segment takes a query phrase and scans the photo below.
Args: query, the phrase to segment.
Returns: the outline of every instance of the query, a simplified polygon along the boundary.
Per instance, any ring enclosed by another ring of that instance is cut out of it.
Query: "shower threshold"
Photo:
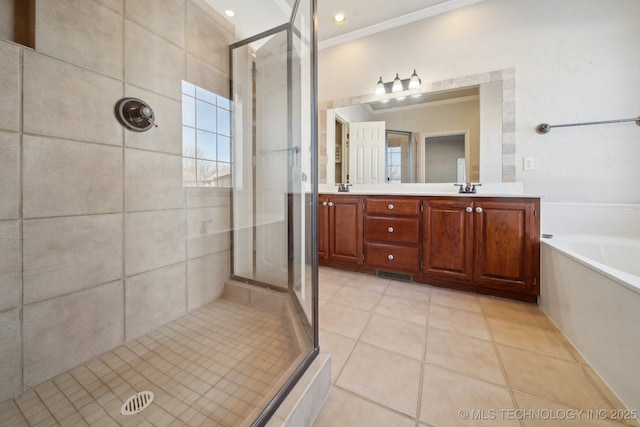
[[[0,426],[113,426],[249,426],[303,358],[304,335],[291,319],[286,309],[279,309],[272,304],[265,308],[238,302],[237,293],[229,292],[230,296],[216,300],[184,316],[37,386],[19,397],[0,404]],[[152,391],[156,397],[148,407],[135,415],[122,415],[121,408],[124,402],[134,394],[146,390]]]

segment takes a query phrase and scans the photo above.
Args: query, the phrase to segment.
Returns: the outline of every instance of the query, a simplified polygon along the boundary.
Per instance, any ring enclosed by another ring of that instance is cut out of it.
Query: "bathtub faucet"
[[[335,185],[338,186],[338,192],[349,192],[349,186],[352,186],[352,184],[340,183]]]

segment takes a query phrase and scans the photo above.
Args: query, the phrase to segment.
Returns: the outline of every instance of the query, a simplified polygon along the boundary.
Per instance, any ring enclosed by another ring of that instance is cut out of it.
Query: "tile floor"
[[[18,398],[0,404],[0,427],[25,426],[47,427],[52,426],[239,426],[248,416],[252,422],[258,414],[257,406],[262,405],[280,388],[277,384],[286,373],[295,357],[289,325],[282,314],[257,310],[248,306],[221,299],[207,305],[138,339],[117,348],[87,363],[38,386]],[[139,414],[125,416],[120,414],[120,407],[129,396],[144,389],[155,393],[154,403]]]
[[[313,427],[377,427],[520,426],[609,426],[640,425],[630,419],[623,424],[611,419],[611,410],[624,408],[621,403],[542,312],[534,305],[422,285],[389,280],[321,267],[319,296],[320,310],[320,343],[322,351],[330,351],[332,358],[332,390]],[[580,409],[597,411],[579,413]]]

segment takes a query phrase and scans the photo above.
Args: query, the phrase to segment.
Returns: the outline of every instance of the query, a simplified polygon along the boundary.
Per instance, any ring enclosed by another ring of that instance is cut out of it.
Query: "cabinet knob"
[[[470,207],[468,207],[464,210],[466,210],[466,212],[471,213],[473,211],[472,207],[468,206]]]
[[[481,207],[478,207],[474,210],[478,213],[482,213],[482,211],[483,211]]]
[[[331,207],[334,205],[333,202],[328,202],[328,206]]]
[[[389,260],[393,260],[394,258],[395,257],[391,254],[389,254],[388,257]]]
[[[394,228],[392,227],[388,227],[388,232],[392,233],[393,231],[394,233]]]
[[[393,210],[394,209],[394,205],[393,204],[389,204],[388,207],[389,210]]]
[[[322,206],[327,206],[327,202],[325,201],[326,202],[322,202]]]

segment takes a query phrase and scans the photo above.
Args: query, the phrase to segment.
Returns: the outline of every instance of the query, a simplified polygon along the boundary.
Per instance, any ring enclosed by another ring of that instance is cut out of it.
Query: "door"
[[[329,258],[336,261],[359,264],[363,264],[363,199],[355,197],[344,197],[341,196],[328,199],[327,206],[329,229]]]
[[[536,264],[535,255],[536,244],[532,240],[535,232],[534,209],[533,203],[511,201],[507,202],[477,201],[474,211],[475,233],[475,279],[476,283],[483,286],[514,291],[534,291],[537,284],[537,274],[533,269]]]
[[[289,163],[292,150],[289,146],[288,133],[287,39],[286,31],[275,35],[256,52],[255,125],[255,209],[256,213],[255,238],[255,280],[284,288],[288,287],[288,191],[290,170]]]
[[[454,200],[436,199],[426,201],[424,205],[423,248],[423,272],[432,276],[460,280],[459,281],[471,282],[473,278],[473,201],[462,199]]]
[[[385,121],[376,121],[374,122],[353,122],[349,124],[349,183],[354,184],[364,184],[385,183]]]

